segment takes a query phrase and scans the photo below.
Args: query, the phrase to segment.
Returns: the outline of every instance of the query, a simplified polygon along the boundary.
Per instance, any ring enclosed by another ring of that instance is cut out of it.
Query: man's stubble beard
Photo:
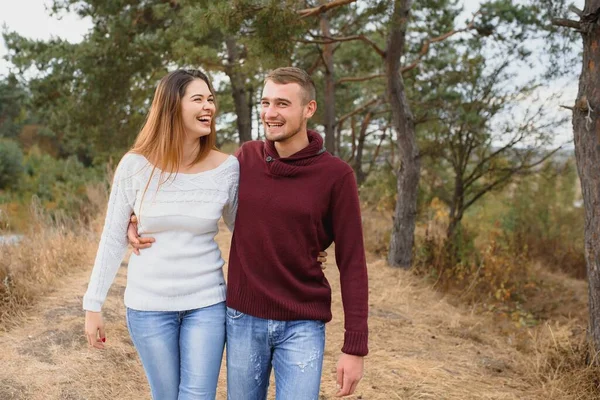
[[[297,129],[291,133],[279,138],[275,139],[271,139],[268,137],[267,130],[265,130],[265,135],[267,139],[276,142],[280,143],[288,141],[297,135],[303,128],[304,125],[305,127],[306,120],[302,120]]]

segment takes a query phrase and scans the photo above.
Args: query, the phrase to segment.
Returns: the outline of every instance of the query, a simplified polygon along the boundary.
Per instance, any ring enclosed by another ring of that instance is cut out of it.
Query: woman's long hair
[[[198,70],[188,70],[178,69],[168,74],[161,79],[155,92],[151,107],[145,122],[130,151],[142,155],[154,165],[153,172],[156,167],[163,172],[171,174],[180,168],[182,161],[184,144],[186,136],[181,111],[181,101],[189,84],[196,79],[200,79],[206,82],[212,95],[216,97],[212,86],[207,76]],[[216,139],[215,116],[211,117],[211,130],[210,134],[199,138],[199,151],[196,157],[190,165],[195,164],[205,158],[211,150],[216,148]]]
[[[175,173],[175,176],[182,163],[183,152],[186,135],[182,118],[181,105],[182,99],[189,84],[196,79],[200,79],[206,82],[211,93],[215,99],[215,92],[207,76],[200,71],[192,69],[179,69],[171,72],[161,79],[156,89],[152,103],[144,124],[136,139],[130,152],[142,155],[152,164],[152,170],[142,196],[142,203],[157,167],[161,172],[157,189]],[[208,156],[211,150],[216,148],[215,112],[211,119],[211,134],[199,138],[199,152],[190,165],[196,164]],[[141,223],[141,218],[139,214],[138,219]],[[162,174],[167,174],[166,179]]]

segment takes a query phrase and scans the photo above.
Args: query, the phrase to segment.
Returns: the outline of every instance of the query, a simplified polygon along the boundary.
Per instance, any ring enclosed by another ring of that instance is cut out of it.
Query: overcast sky
[[[82,40],[83,36],[91,27],[91,21],[83,20],[73,14],[62,15],[60,19],[51,16],[47,9],[52,2],[51,0],[0,0],[0,26],[8,28],[9,31],[15,31],[26,37],[38,39],[48,39],[52,37],[60,37],[72,42],[78,42]],[[575,76],[558,82],[553,82],[543,91],[549,94],[558,87],[563,94],[560,104],[573,104],[577,91],[577,80]],[[4,59],[6,48],[2,39],[0,37],[0,77],[7,74],[9,65]],[[466,12],[474,12],[478,7],[481,0],[464,0]],[[570,126],[566,126],[557,139],[561,143],[572,135]],[[583,7],[584,0],[574,0],[575,5]],[[534,75],[537,71],[527,71]],[[544,67],[540,66],[540,74]]]

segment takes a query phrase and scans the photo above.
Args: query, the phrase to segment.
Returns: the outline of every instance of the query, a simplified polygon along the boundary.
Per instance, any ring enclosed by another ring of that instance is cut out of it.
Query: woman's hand
[[[85,320],[85,333],[89,346],[99,349],[104,349],[104,343],[106,342],[106,338],[104,324],[101,312],[86,311]]]
[[[326,269],[327,255],[328,253],[325,251],[319,252],[319,256],[318,254],[317,260],[321,265],[322,270]]]

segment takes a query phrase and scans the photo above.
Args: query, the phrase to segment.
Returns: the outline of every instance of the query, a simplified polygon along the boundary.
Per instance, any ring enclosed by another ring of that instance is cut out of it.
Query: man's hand
[[[128,226],[127,235],[129,243],[133,248],[133,254],[140,255],[139,250],[149,248],[155,241],[155,239],[151,237],[144,237],[146,238],[139,237],[137,229],[137,223],[138,221],[136,216],[132,213],[130,220],[130,222]]]
[[[353,394],[359,382],[363,378],[364,361],[364,357],[346,354],[342,354],[337,365],[337,385],[339,390],[336,394],[336,398]]]

